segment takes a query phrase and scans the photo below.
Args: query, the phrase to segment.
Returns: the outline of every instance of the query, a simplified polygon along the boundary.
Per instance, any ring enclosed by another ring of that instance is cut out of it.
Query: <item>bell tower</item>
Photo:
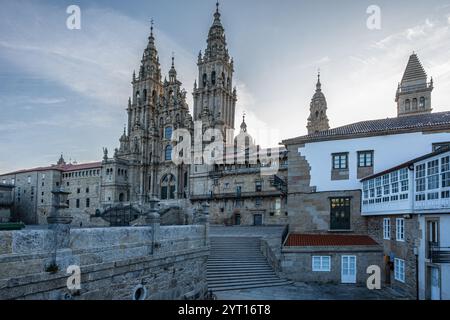
[[[320,75],[320,71],[318,74],[318,80],[316,86],[316,91],[311,101],[310,106],[310,115],[308,119],[307,130],[308,128],[308,134],[318,133],[316,132],[324,131],[329,129],[329,121],[327,115],[327,102],[321,88]]]
[[[207,47],[203,55],[201,50],[198,57],[198,81],[195,82],[193,93],[194,101],[194,121],[203,120],[209,122],[203,126],[219,128],[223,132],[227,129],[234,129],[235,125],[235,107],[237,99],[236,89],[233,86],[233,75],[234,71],[233,60],[229,55],[227,47],[225,32],[221,22],[221,15],[219,11],[219,3],[217,2],[214,17],[214,21],[209,31],[207,42]]]
[[[426,73],[416,53],[413,53],[410,57],[401,82],[399,83],[396,95],[398,117],[409,115],[431,113],[432,109],[431,104],[431,94],[434,88],[432,77],[429,83],[427,82],[428,78]]]

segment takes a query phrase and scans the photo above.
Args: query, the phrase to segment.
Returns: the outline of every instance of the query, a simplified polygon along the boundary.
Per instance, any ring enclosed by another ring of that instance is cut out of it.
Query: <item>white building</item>
[[[362,180],[363,199],[362,204],[362,216],[370,217],[379,216],[383,217],[383,228],[371,231],[383,233],[384,246],[393,249],[395,242],[405,242],[407,237],[415,237],[413,250],[417,267],[416,281],[418,282],[417,292],[420,299],[450,299],[450,152],[448,148],[442,148],[436,151],[412,160]],[[401,253],[392,251],[391,263],[393,262],[395,280],[406,283],[415,279],[408,279],[407,260],[413,257],[402,257]],[[413,221],[417,223],[410,224],[410,228],[406,228],[406,221]]]

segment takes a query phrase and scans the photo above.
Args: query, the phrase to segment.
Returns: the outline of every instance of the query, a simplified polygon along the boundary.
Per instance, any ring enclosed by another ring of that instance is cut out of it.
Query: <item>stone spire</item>
[[[308,134],[312,134],[317,132],[324,131],[329,129],[329,121],[327,115],[327,104],[326,99],[322,91],[322,85],[320,79],[320,72],[319,70],[316,86],[316,91],[311,101],[310,106],[310,115],[308,119],[307,130],[308,128]]]
[[[216,10],[214,14],[214,20],[212,25],[209,31],[207,42],[207,48],[205,52],[205,57],[203,58],[209,59],[213,59],[219,57],[225,57],[227,61],[229,59],[226,41],[225,32],[224,28],[221,22],[221,15],[219,9],[219,1],[216,4]]]
[[[396,96],[397,108],[398,116],[417,114],[431,113],[432,110],[431,105],[431,93],[433,89],[433,83],[432,78],[429,84],[428,81],[428,77],[416,53],[413,52],[409,59],[404,73],[401,82],[398,86]]]
[[[209,118],[212,119],[212,123],[203,124],[207,127],[212,127],[221,130],[223,135],[227,129],[234,129],[235,125],[235,107],[237,99],[236,91],[233,90],[233,77],[234,69],[232,60],[229,55],[226,42],[225,31],[221,21],[221,14],[219,8],[219,3],[217,2],[212,26],[210,27],[207,39],[207,47],[203,54],[199,53],[197,62],[199,78],[194,87],[193,93],[194,101],[194,121],[206,119],[205,114],[205,109],[208,109]]]
[[[158,52],[155,44],[154,29],[154,23],[152,19],[151,21],[150,34],[148,38],[148,43],[146,48],[144,51],[141,63],[141,66],[139,74],[139,78],[142,79],[150,77],[156,80],[161,80],[161,73]]]
[[[241,132],[247,132],[247,125],[245,121],[246,114],[244,112],[243,116],[243,120],[240,126]]]
[[[171,83],[175,83],[177,79],[177,72],[176,72],[174,60],[175,60],[174,54],[172,54],[172,63],[171,68],[169,72],[169,80]]]

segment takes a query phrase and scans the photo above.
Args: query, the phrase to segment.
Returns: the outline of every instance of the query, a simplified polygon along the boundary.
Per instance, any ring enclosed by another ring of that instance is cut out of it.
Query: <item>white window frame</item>
[[[406,270],[405,260],[404,260],[396,258],[394,260],[394,276],[395,280],[400,282],[405,283],[405,268]]]
[[[384,218],[383,221],[383,239],[386,240],[391,240],[391,219],[389,218]]]
[[[406,241],[405,240],[405,219],[403,218],[396,218],[396,240],[402,242]]]
[[[331,272],[331,256],[313,256],[312,259],[312,271],[315,272]],[[313,262],[318,259],[319,261],[319,268],[315,268],[315,263]],[[324,260],[328,260],[328,268],[325,268],[324,265]]]

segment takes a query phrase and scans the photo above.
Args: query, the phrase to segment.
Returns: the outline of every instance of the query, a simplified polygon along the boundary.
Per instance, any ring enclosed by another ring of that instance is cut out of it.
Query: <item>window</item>
[[[417,98],[414,98],[412,102],[412,109],[413,111],[417,110],[418,102]]]
[[[405,220],[402,218],[397,218],[396,221],[396,240],[399,241],[405,241]]]
[[[425,109],[425,98],[423,97],[421,97],[419,101],[419,108],[421,109]]]
[[[433,143],[432,146],[432,151],[434,152],[439,150],[443,148],[445,148],[450,149],[450,142],[442,142],[438,143]]]
[[[255,199],[255,206],[261,206],[262,202],[262,198],[259,197]]]
[[[212,85],[215,85],[216,83],[216,72],[214,71],[212,71],[211,76],[211,81]]]
[[[86,208],[89,208],[90,206],[90,199],[88,198],[86,198]]]
[[[170,140],[172,139],[172,135],[173,131],[172,127],[168,126],[170,127],[166,127],[165,130],[164,135],[165,139]]]
[[[330,272],[331,270],[331,257],[329,256],[313,256],[312,259],[312,271],[315,272]]]
[[[258,192],[261,192],[262,190],[262,183],[261,181],[257,181],[255,184],[255,188],[256,190],[254,191]]]
[[[76,208],[80,208],[80,199],[76,199]]]
[[[348,167],[348,153],[341,153],[337,154],[333,154],[332,156],[333,162],[333,169],[341,170],[343,169],[347,169]]]
[[[427,164],[427,189],[430,190],[438,189],[439,187],[439,161],[437,158],[436,160],[430,161]]]
[[[241,193],[242,187],[241,186],[237,186],[236,189],[236,193],[237,197],[241,197]]]
[[[390,218],[384,218],[383,221],[383,238],[386,240],[390,240],[391,227],[391,223]]]
[[[81,189],[79,188],[77,188],[77,194],[80,194],[81,193]]]
[[[172,147],[173,146],[169,145],[167,147],[166,145],[165,152],[165,160],[167,161],[171,161],[172,159]]]
[[[163,177],[161,184],[161,198],[162,200],[175,199],[176,183],[175,175],[174,177],[172,174],[168,174]]]
[[[276,199],[275,206],[275,215],[277,216],[281,215],[281,199],[277,198],[279,199]]]
[[[29,175],[27,179],[28,180],[28,184],[31,184],[31,178]]]
[[[441,177],[442,183],[441,181],[442,188],[445,188],[450,187],[450,156],[445,157],[441,158]]]
[[[394,277],[395,275],[395,280],[399,281],[403,283],[405,282],[405,261],[401,259],[395,258],[394,261],[394,266],[395,272]]]
[[[87,192],[85,193],[89,193],[89,187],[87,187],[85,191]]]
[[[373,151],[360,151],[362,152],[358,152],[358,167],[372,167],[373,165]]]
[[[405,101],[405,111],[410,111],[411,107],[411,103],[409,99],[408,99],[406,100]]]
[[[331,198],[330,227],[331,230],[350,230],[351,225],[350,224],[350,210],[351,198]]]

